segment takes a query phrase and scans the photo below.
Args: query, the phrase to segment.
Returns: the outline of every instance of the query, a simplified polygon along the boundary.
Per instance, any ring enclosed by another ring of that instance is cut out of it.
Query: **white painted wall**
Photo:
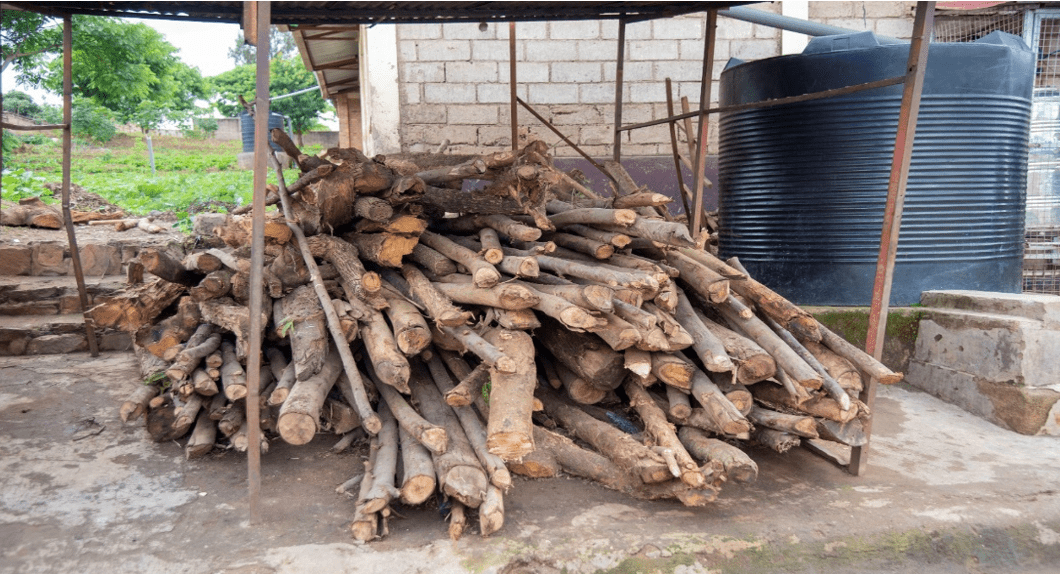
[[[362,25],[360,36],[360,74],[362,90],[362,132],[364,136],[364,153],[369,157],[380,154],[401,152],[401,109],[399,92],[396,24],[379,24],[370,27]]]

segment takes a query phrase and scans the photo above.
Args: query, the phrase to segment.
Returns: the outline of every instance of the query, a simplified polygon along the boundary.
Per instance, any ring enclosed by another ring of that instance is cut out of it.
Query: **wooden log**
[[[515,361],[505,355],[498,349],[467,326],[453,327],[438,326],[439,331],[455,340],[463,350],[468,350],[477,356],[485,363],[499,372],[506,373],[515,373],[517,368]]]
[[[323,310],[312,288],[303,284],[282,299],[285,326],[291,345],[292,361],[295,365],[296,377],[299,381],[307,380],[319,371],[327,355],[328,343],[328,334]]]
[[[144,383],[139,385],[126,399],[122,404],[119,411],[120,417],[124,424],[146,415],[148,410],[148,404],[151,399],[159,395],[160,391],[159,387],[153,384]]]
[[[822,378],[815,370],[802,359],[777,335],[764,323],[756,317],[745,318],[739,315],[743,306],[730,297],[725,303],[718,305],[717,309],[726,320],[740,329],[771,355],[779,367],[784,369],[790,375],[801,385],[809,389],[821,388]]]
[[[457,273],[457,268],[455,262],[437,251],[426,246],[419,242],[414,248],[409,257],[416,263],[436,276],[442,276]]]
[[[215,421],[210,419],[209,414],[206,410],[202,410],[198,415],[190,437],[185,447],[186,460],[190,460],[202,457],[209,453],[214,447],[216,439],[217,429]]]
[[[500,279],[500,274],[493,265],[486,262],[481,256],[443,236],[427,231],[420,236],[420,241],[467,268],[473,276],[475,285],[482,288],[487,288],[497,284]]]
[[[694,350],[706,369],[713,372],[724,372],[733,371],[738,369],[726,351],[724,343],[707,327],[694,310],[691,303],[683,291],[677,290],[678,304],[674,316],[692,337]]]
[[[356,247],[361,257],[384,266],[398,268],[400,267],[404,256],[411,254],[419,239],[417,237],[403,234],[385,233],[347,233],[342,237]]]
[[[186,289],[182,285],[165,281],[154,281],[126,289],[122,293],[89,309],[88,314],[98,328],[111,328],[133,333],[141,328],[154,322],[158,315],[181,296]]]
[[[671,418],[678,421],[686,419],[691,415],[692,409],[688,394],[674,387],[668,385],[665,387],[667,398],[668,408],[667,413]]]
[[[185,296],[180,298],[176,313],[157,323],[141,329],[135,333],[135,343],[155,355],[166,359],[171,353],[173,357],[166,360],[173,360],[182,348],[180,343],[185,343],[192,337],[202,321],[198,306],[193,298]],[[195,343],[201,343],[201,339]]]
[[[695,341],[682,324],[675,319],[669,312],[663,310],[653,303],[645,302],[642,307],[645,311],[654,314],[658,321],[658,325],[663,331],[669,345],[669,350],[673,351],[682,350],[691,346]]]
[[[321,410],[321,417],[323,421],[321,429],[335,434],[342,435],[349,433],[361,426],[361,422],[359,417],[355,410],[344,400],[339,400],[327,398]],[[346,376],[340,374],[340,379]],[[335,387],[339,384],[337,379]]]
[[[642,342],[642,332],[626,321],[622,319],[613,313],[602,313],[601,317],[607,321],[606,326],[594,328],[592,332],[606,343],[613,351],[626,351]]]
[[[596,316],[589,311],[564,298],[534,289],[529,283],[513,282],[526,288],[539,298],[533,308],[550,317],[557,320],[569,329],[576,332],[590,331],[607,326],[607,320]]]
[[[245,358],[247,354],[247,348],[250,337],[250,313],[248,308],[242,306],[227,298],[199,302],[200,311],[203,320],[230,332],[236,336],[235,348],[237,357],[241,359]],[[269,301],[264,301],[262,315],[260,323],[263,332],[268,322],[268,314],[263,309],[271,309]]]
[[[648,435],[652,437],[655,444],[671,451],[679,468],[679,477],[682,482],[693,488],[701,488],[705,486],[705,479],[696,463],[682,445],[674,430],[667,421],[666,414],[659,408],[643,386],[633,378],[627,378],[624,387],[631,404],[640,416],[645,425],[645,429]]]
[[[691,389],[694,375],[697,371],[696,367],[680,354],[655,352],[651,354],[652,367],[650,372],[664,383],[670,386],[687,391]]]
[[[753,437],[756,442],[781,454],[785,453],[801,444],[801,439],[796,435],[765,427],[760,427],[755,430]]]
[[[194,392],[205,397],[211,397],[218,394],[219,390],[216,381],[202,369],[197,369],[192,372],[191,381]]]
[[[400,490],[400,498],[403,503],[410,506],[416,506],[426,501],[434,493],[437,480],[430,452],[405,429],[399,426],[400,448],[402,459],[402,482]]]
[[[496,308],[492,308],[493,317],[497,324],[505,329],[522,330],[533,330],[539,328],[541,324],[534,312],[529,309],[515,310],[511,310]]]
[[[730,290],[730,283],[728,279],[680,252],[672,251],[666,253],[668,263],[678,270],[684,283],[707,299],[714,303],[722,303],[728,298]]]
[[[613,312],[614,290],[601,285],[551,285],[533,284],[532,288],[536,291],[560,297],[576,305],[592,310],[608,313]]]
[[[764,427],[806,438],[818,438],[817,423],[813,417],[787,414],[760,407],[754,406],[747,418],[759,427]]]
[[[587,382],[604,390],[614,389],[621,385],[624,375],[624,356],[613,350],[594,335],[575,333],[568,330],[558,322],[549,318],[542,318],[542,327],[537,333],[538,339],[556,359]]]
[[[50,229],[62,229],[63,221],[61,213],[54,207],[46,204],[38,198],[34,198],[20,201],[18,205],[5,203],[0,211],[0,225],[9,226],[29,226]]]
[[[479,461],[485,470],[492,485],[503,490],[510,488],[512,484],[511,476],[505,465],[504,459],[489,450],[487,432],[477,414],[470,408],[469,404],[457,405],[450,404],[458,418],[465,433]],[[427,364],[432,378],[438,388],[447,398],[455,391],[455,387],[440,357],[433,353]]]
[[[628,209],[586,208],[576,208],[565,203],[554,200],[548,203],[548,209],[551,213],[548,218],[556,228],[574,224],[593,225],[608,225],[627,226],[633,224],[637,218],[636,212]]]
[[[817,419],[817,425],[816,430],[821,438],[854,447],[863,446],[868,444],[868,437],[865,431],[864,423],[861,418],[856,418],[845,423],[841,423],[825,419]]]
[[[470,443],[452,409],[446,404],[437,388],[427,380],[426,376],[413,377],[410,383],[413,398],[417,403],[424,418],[445,429],[450,444],[444,453],[435,454],[433,458],[440,485],[443,492],[470,507],[475,509],[483,502],[488,486],[488,479],[478,460]]]
[[[207,410],[211,419],[215,421],[220,421],[229,410],[229,403],[227,398],[221,392],[212,397],[210,402],[208,403]]]
[[[596,259],[604,260],[610,258],[614,253],[614,247],[609,243],[602,242],[597,240],[579,235],[558,232],[551,235],[550,239],[559,246],[590,255]]]
[[[334,236],[324,235],[317,235],[305,239],[311,254],[315,257],[319,257],[334,265],[345,283],[354,293],[358,297],[364,298],[379,291],[381,286],[378,274],[366,271],[359,258],[359,251],[350,243]]]
[[[313,183],[330,175],[334,171],[335,165],[328,163],[322,163],[310,169],[304,173],[287,188],[288,193],[296,193]],[[327,161],[315,157],[302,154],[296,156],[290,156],[298,161],[300,166],[304,163],[307,167],[314,164],[318,161],[322,162]],[[278,194],[270,194],[266,198],[266,203],[270,205],[280,202]],[[268,202],[272,199],[272,203]]]
[[[417,355],[429,346],[431,341],[430,329],[426,321],[414,305],[392,287],[386,284],[381,294],[388,304],[386,314],[393,329],[394,338],[398,348],[404,355],[409,357]]]
[[[370,310],[363,323],[362,338],[368,355],[381,382],[394,388],[403,393],[409,393],[408,382],[410,374],[408,359],[401,353],[394,335],[381,312]]]
[[[405,263],[402,267],[402,274],[406,281],[412,297],[425,308],[429,316],[438,324],[452,327],[466,324],[472,317],[471,313],[462,310],[454,306],[451,299],[434,287],[432,283],[414,266]]]
[[[216,256],[205,251],[196,251],[186,255],[182,261],[181,264],[186,270],[197,271],[203,274],[208,274],[223,268],[223,264]]]
[[[696,370],[692,377],[691,394],[703,407],[705,413],[711,422],[712,430],[720,434],[737,438],[745,438],[752,429],[752,425],[727,398],[715,384],[702,371]]]
[[[526,332],[492,329],[485,333],[484,338],[496,347],[515,363],[515,371],[509,373],[491,369],[490,411],[487,429],[487,443],[489,451],[506,461],[519,459],[533,450],[532,425],[533,398],[537,380],[533,340]]]
[[[296,380],[295,368],[293,363],[288,363],[282,352],[273,347],[265,347],[265,354],[268,359],[270,368],[276,380],[276,385],[268,398],[267,402],[269,406],[281,406],[288,396],[291,388]]]
[[[196,421],[199,413],[203,405],[203,398],[199,395],[192,393],[187,399],[180,409],[176,411],[176,416],[173,422],[172,435],[173,438],[179,438],[187,434]]]
[[[587,405],[597,404],[606,398],[608,391],[602,388],[596,386],[584,380],[561,363],[556,362],[553,366],[558,379],[570,398],[578,404]]]
[[[720,462],[724,466],[724,471],[729,480],[741,483],[749,483],[757,481],[758,471],[758,465],[740,449],[723,441],[708,437],[702,430],[687,426],[679,428],[678,435],[683,444],[691,455],[703,463],[714,461]]]
[[[737,380],[744,384],[753,384],[771,377],[776,373],[776,364],[771,355],[755,342],[709,319],[697,309],[695,315],[707,329],[713,335],[723,344],[725,351],[735,363],[736,368]]]
[[[818,322],[817,326],[821,334],[821,342],[835,353],[851,362],[862,374],[867,379],[875,379],[878,383],[887,385],[899,383],[905,376],[901,373],[892,371],[869,354],[853,345]]]
[[[841,423],[846,423],[857,417],[860,409],[856,402],[850,409],[842,409],[838,402],[829,397],[816,394],[812,395],[810,399],[801,402],[790,395],[784,389],[764,381],[749,388],[757,401],[768,406],[776,406],[775,410],[787,410],[823,418]]]
[[[733,382],[731,373],[715,373],[707,372],[708,376],[725,396],[737,409],[742,415],[747,416],[753,406],[753,397],[746,386],[738,382]]]
[[[631,236],[635,236],[651,240],[651,241],[676,247],[687,248],[696,247],[696,243],[690,234],[686,225],[682,223],[665,221],[658,219],[648,219],[639,216],[634,223],[624,228],[618,228],[614,226],[602,226],[603,229],[625,233]]]
[[[333,344],[327,354],[324,362],[319,371],[308,379],[296,381],[280,410],[277,426],[281,438],[289,444],[300,445],[309,443],[318,431],[321,412],[328,393],[335,384],[343,369],[342,362]]]
[[[375,539],[378,527],[379,514],[366,512],[363,504],[356,504],[354,518],[350,526],[352,535],[355,540],[366,542]],[[369,447],[369,459],[364,462],[364,471],[357,499],[358,501],[366,498],[374,482],[372,474],[373,469],[374,457],[379,448]],[[378,438],[373,437],[371,441],[372,445],[377,445]]]
[[[166,371],[166,376],[175,383],[183,382],[199,365],[204,358],[217,350],[221,344],[221,337],[219,333],[214,333],[214,326],[210,324],[202,324],[188,340],[188,345],[178,355],[175,361]]]
[[[621,286],[634,289],[652,297],[659,291],[659,283],[652,275],[641,271],[616,269],[597,264],[591,265],[545,255],[537,255],[539,268],[565,276],[583,278],[613,287]],[[529,252],[505,248],[505,255],[530,256]]]
[[[186,269],[181,262],[161,249],[150,247],[144,247],[139,252],[138,257],[146,271],[164,280],[180,284],[186,287],[192,287],[198,284],[203,278],[204,274]]]
[[[354,213],[357,217],[380,223],[384,223],[390,220],[394,214],[393,208],[389,202],[379,198],[368,196],[359,196],[354,203]]]
[[[811,353],[790,333],[770,318],[764,317],[765,322],[788,346],[820,376],[824,390],[839,403],[842,409],[846,410],[850,408],[851,403],[849,395],[829,373],[816,357]]]
[[[541,236],[542,230],[528,226],[505,215],[495,214],[488,215],[467,215],[454,219],[443,220],[445,230],[463,233],[474,233],[483,228],[490,228],[506,237],[522,241],[537,241]]]
[[[233,272],[227,269],[223,269],[209,272],[197,286],[191,288],[189,292],[192,298],[198,301],[203,301],[223,297],[227,295],[231,292]]]
[[[618,249],[622,249],[629,245],[631,240],[629,236],[622,233],[602,230],[587,225],[577,224],[574,224],[563,227],[565,232],[573,233],[600,242],[609,244]]]
[[[523,476],[534,478],[549,478],[558,476],[561,471],[576,476],[592,480],[614,490],[625,491],[631,490],[637,480],[624,472],[614,463],[602,455],[578,446],[568,438],[539,426],[534,426],[534,438],[538,448],[530,455],[519,462],[510,463],[511,471]]]
[[[479,230],[479,240],[482,246],[481,254],[488,263],[495,265],[499,264],[504,258],[499,238],[497,231],[488,227],[486,227]]]
[[[222,354],[224,362],[221,368],[221,379],[225,395],[229,400],[234,401],[245,398],[247,394],[247,383],[244,370],[237,357],[235,348],[232,343],[226,341],[221,343]]]
[[[646,378],[651,374],[652,368],[652,353],[648,351],[632,348],[624,350],[624,365],[625,369],[633,373],[642,379]]]
[[[450,513],[448,517],[449,523],[447,531],[449,538],[454,541],[458,541],[462,536],[467,525],[466,506],[458,500],[452,500],[450,508]]]
[[[460,382],[451,389],[445,391],[445,399],[446,403],[453,407],[469,406],[473,403],[475,398],[481,395],[483,385],[490,380],[489,366],[484,363],[477,366],[468,374],[460,380]],[[432,372],[434,371],[433,362],[429,362]],[[450,352],[442,351],[443,354]]]
[[[437,455],[445,453],[449,445],[449,436],[447,431],[440,425],[432,423],[410,406],[407,400],[393,388],[378,381],[375,373],[370,371],[369,375],[373,381],[377,381],[376,388],[381,398],[386,404],[402,428],[433,454]]]
[[[804,347],[814,355],[843,389],[853,396],[857,396],[863,389],[863,383],[861,375],[857,368],[849,361],[822,344],[810,342],[803,342]]]
[[[479,519],[480,531],[483,537],[487,537],[497,532],[503,527],[504,521],[504,510],[502,489],[494,485],[491,485],[487,490],[486,495],[479,509]]]
[[[362,512],[373,513],[380,512],[394,499],[400,497],[400,492],[395,485],[395,478],[397,469],[399,440],[398,426],[394,417],[385,406],[381,406],[377,412],[382,424],[380,431],[372,441],[372,447],[378,449],[374,456],[371,487],[363,497],[358,499],[358,506],[363,505]]]
[[[646,484],[658,483],[670,480],[672,476],[666,462],[657,454],[617,428],[596,419],[582,411],[560,400],[551,393],[543,393],[538,396],[544,405],[546,413],[582,440],[588,443],[620,468],[626,469],[640,481]]]
[[[524,284],[506,283],[486,288],[479,287],[469,283],[440,283],[436,282],[431,285],[452,301],[463,304],[479,305],[514,310],[531,308],[540,303],[540,296]]]

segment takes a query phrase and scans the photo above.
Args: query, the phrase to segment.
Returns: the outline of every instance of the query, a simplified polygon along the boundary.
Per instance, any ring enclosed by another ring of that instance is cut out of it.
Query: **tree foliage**
[[[177,50],[158,32],[144,24],[134,24],[115,19],[75,15],[73,19],[73,71],[74,93],[112,111],[119,122],[137,124],[145,133],[166,119],[179,120],[195,109],[195,100],[207,97],[207,85],[197,70],[180,61],[175,54]],[[44,57],[16,59],[20,83],[62,93],[62,62],[55,49],[50,49]],[[35,40],[25,43],[36,45],[61,46],[61,28],[44,26],[38,29]],[[7,26],[7,11],[3,20]]]
[[[237,98],[241,95],[249,102],[254,100],[256,69],[254,65],[244,65],[210,78],[211,83],[218,96],[216,106],[221,115],[232,116],[244,111]],[[322,97],[318,89],[303,94],[270,102],[270,110],[291,117],[293,130],[299,135],[309,130],[315,123],[321,113],[329,110],[329,105]],[[272,60],[270,66],[270,93],[273,97],[283,95],[314,86],[316,82],[314,75],[306,69],[300,60],[296,58]]]
[[[270,42],[269,57],[270,61],[278,58],[287,59],[297,56],[297,50],[292,33],[280,31],[277,26],[271,26],[270,31]],[[238,66],[256,63],[256,47],[246,44],[244,36],[241,31],[236,40],[235,46],[228,50],[228,56]]]
[[[9,65],[15,62],[25,65],[39,64],[43,58],[43,54],[61,49],[61,32],[58,38],[47,31],[55,29],[57,21],[51,17],[31,12],[4,10],[2,14],[2,25],[0,25],[0,55],[3,59],[2,70],[6,70]]]
[[[3,94],[3,110],[31,118],[35,118],[41,113],[41,107],[34,101],[30,95],[20,91],[13,90]]]

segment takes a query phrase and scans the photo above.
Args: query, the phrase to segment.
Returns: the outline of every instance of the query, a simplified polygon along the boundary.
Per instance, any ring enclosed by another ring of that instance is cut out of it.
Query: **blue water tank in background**
[[[254,118],[245,111],[239,114],[243,147],[243,152],[254,152],[254,147],[255,125]],[[275,112],[270,112],[269,121],[269,130],[278,129],[284,130],[284,116]],[[274,143],[270,140],[270,147],[275,151],[282,151],[281,147]]]
[[[870,303],[902,93],[902,84],[846,96],[721,114],[719,135],[719,238],[722,257],[737,256],[753,276],[800,305],[865,305]],[[917,304],[921,291],[933,289],[970,289],[1001,292],[1020,292],[1024,230],[1028,149],[1035,58],[1021,38],[997,31],[973,43],[939,43],[931,44],[907,188],[890,304]],[[731,61],[722,74],[720,103],[724,106],[798,95],[905,75],[909,45],[881,45],[871,32],[813,38],[803,53],[749,62]]]

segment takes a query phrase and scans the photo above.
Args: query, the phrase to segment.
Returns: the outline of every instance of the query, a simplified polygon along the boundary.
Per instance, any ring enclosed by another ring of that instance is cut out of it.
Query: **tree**
[[[292,33],[281,31],[273,25],[270,29],[270,44],[269,57],[270,61],[278,58],[288,59],[298,55],[297,49]],[[256,47],[245,43],[245,39],[241,31],[237,37],[235,46],[228,51],[228,56],[238,66],[256,63]]]
[[[134,24],[115,19],[75,15],[73,19],[73,71],[74,93],[89,99],[113,112],[119,122],[137,124],[145,133],[166,119],[179,120],[195,109],[195,100],[207,97],[207,86],[197,70],[180,61],[175,55],[176,49],[158,32],[143,24]],[[62,85],[62,59],[50,53],[51,57],[18,59],[16,65],[20,69],[19,82],[61,93]],[[61,29],[44,27],[37,34],[41,45],[61,44]]]
[[[45,33],[48,29],[55,29],[56,22],[54,18],[37,13],[12,10],[3,10],[2,15],[2,25],[0,25],[0,54],[4,60],[0,71],[6,71],[9,65],[17,61],[25,65],[40,62],[43,54],[61,49],[61,36],[57,39],[54,34]]]
[[[244,110],[237,100],[241,94],[248,102],[254,99],[256,69],[255,65],[244,65],[210,78],[213,87],[217,94],[218,99],[215,104],[219,112],[226,116],[234,116]],[[298,139],[315,124],[320,114],[330,109],[329,105],[322,97],[318,90],[313,90],[303,94],[274,101],[270,105],[271,110],[291,118],[293,129]],[[316,82],[314,75],[304,67],[301,61],[295,58],[273,60],[270,65],[270,93],[273,97],[283,95],[314,86]]]
[[[41,107],[35,103],[30,95],[20,91],[13,90],[3,95],[3,110],[7,111],[31,118],[35,118],[41,111]]]

